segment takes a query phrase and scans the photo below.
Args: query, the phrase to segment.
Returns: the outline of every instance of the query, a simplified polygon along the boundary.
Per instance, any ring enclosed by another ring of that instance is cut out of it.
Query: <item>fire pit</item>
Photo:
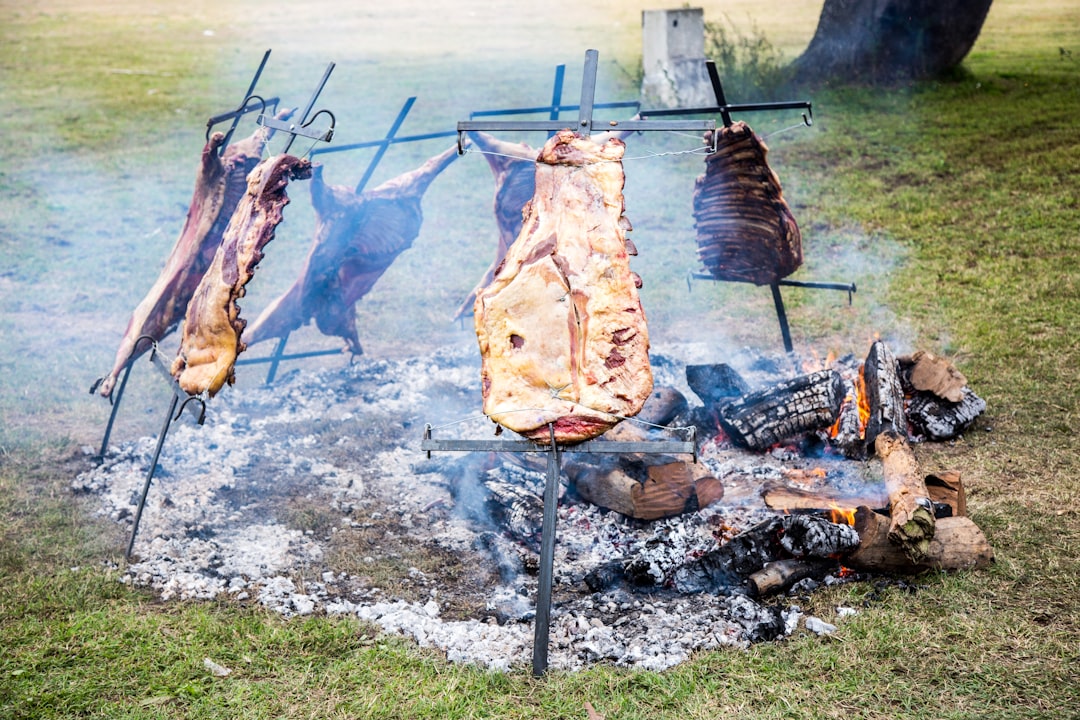
[[[456,437],[491,438],[491,422],[477,413],[475,391],[480,364],[473,342],[400,361],[362,359],[339,369],[288,372],[275,386],[223,393],[208,405],[205,425],[177,424],[165,449],[125,581],[175,600],[223,598],[264,605],[288,617],[318,612],[355,616],[444,651],[450,660],[503,668],[527,664],[533,641],[539,514],[521,516],[514,511],[539,506],[544,469],[515,458],[482,454],[427,456],[419,448],[424,423],[453,424]],[[586,502],[565,486],[559,508],[549,663],[554,668],[577,669],[599,661],[658,670],[679,663],[696,650],[784,637],[800,624],[800,611],[787,600],[755,598],[743,590],[680,590],[673,578],[742,532],[785,517],[766,501],[777,488],[836,498],[882,490],[877,467],[828,450],[817,434],[763,451],[740,448],[716,431],[700,442],[699,460],[724,486],[724,498],[698,510],[652,521],[636,520]],[[101,514],[130,525],[154,439],[143,438],[110,448],[102,465],[79,475],[72,487],[98,497]],[[704,360],[693,347],[671,347],[652,354],[657,384],[676,388],[689,399],[688,414],[705,416],[686,380],[686,361]],[[755,385],[788,361],[757,358],[754,365],[732,361]],[[794,590],[802,593],[820,583],[844,582],[836,562],[827,562]],[[516,506],[491,490],[499,484],[516,488],[525,505]]]

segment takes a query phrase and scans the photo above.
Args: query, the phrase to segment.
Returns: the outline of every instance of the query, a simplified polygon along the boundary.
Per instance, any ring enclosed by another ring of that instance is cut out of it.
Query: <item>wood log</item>
[[[834,370],[822,370],[795,378],[746,395],[722,407],[719,412],[719,421],[723,429],[735,444],[757,450],[762,450],[807,432],[830,427],[837,419],[844,397],[843,379]]]
[[[706,407],[712,407],[736,398],[750,392],[750,386],[735,369],[724,363],[717,364],[687,365],[685,371],[687,382],[690,388],[702,401]]]
[[[797,558],[773,561],[765,565],[762,569],[751,574],[747,582],[754,597],[764,597],[785,592],[801,580],[812,577],[820,580],[838,565],[835,560]]]
[[[823,511],[833,508],[852,508],[865,505],[869,507],[882,509],[888,506],[888,498],[883,486],[866,488],[857,495],[842,494],[831,488],[826,487],[819,490],[810,490],[794,487],[781,481],[769,480],[763,483],[761,493],[765,505],[771,509],[792,511],[799,510],[818,510]]]
[[[901,372],[901,378],[912,390],[929,392],[949,402],[958,403],[963,399],[963,389],[967,383],[966,377],[947,360],[921,350],[910,355],[898,358],[898,362]]]
[[[899,366],[892,352],[884,342],[876,341],[872,345],[863,365],[863,373],[870,412],[865,431],[865,443],[868,448],[875,447],[875,440],[879,434],[889,431],[906,436],[907,428],[904,405],[904,396],[899,375]]]
[[[914,574],[930,570],[950,571],[986,568],[994,559],[994,552],[979,527],[966,515],[937,519],[934,536],[928,544],[926,552],[920,560],[914,561],[890,539],[891,520],[865,506],[856,510],[854,526],[860,537],[859,548],[841,560],[844,566],[868,572],[907,574]]]
[[[564,468],[583,500],[637,519],[652,520],[697,511],[723,498],[723,485],[703,464],[682,461],[674,458],[635,456],[624,456],[604,461],[599,464],[569,463]]]
[[[890,502],[891,523],[888,538],[903,550],[916,563],[921,562],[925,557],[935,533],[935,520],[932,504],[923,478],[919,471],[917,461],[904,435],[891,431],[879,433],[875,441],[875,451],[882,461],[885,484]]]

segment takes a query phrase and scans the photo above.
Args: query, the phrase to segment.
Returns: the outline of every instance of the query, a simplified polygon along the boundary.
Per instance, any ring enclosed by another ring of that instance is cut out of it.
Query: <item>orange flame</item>
[[[865,431],[870,418],[870,406],[866,388],[865,373],[865,364],[861,365],[855,381],[859,418],[859,434],[861,438],[865,436]]]
[[[841,508],[835,505],[829,509],[829,519],[833,522],[839,524],[845,524],[851,526],[855,525],[856,508]]]

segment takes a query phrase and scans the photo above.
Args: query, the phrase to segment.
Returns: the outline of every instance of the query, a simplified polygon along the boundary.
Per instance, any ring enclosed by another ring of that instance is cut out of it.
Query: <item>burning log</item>
[[[762,450],[806,432],[830,427],[837,419],[844,397],[843,381],[839,373],[832,370],[822,370],[795,378],[747,395],[722,407],[719,414],[719,420],[724,430],[735,444],[757,450]]]
[[[879,434],[886,432],[892,432],[906,437],[907,429],[904,407],[904,396],[900,381],[898,364],[892,352],[883,341],[875,341],[872,345],[863,365],[863,372],[867,404],[870,413],[866,423],[865,434],[865,443],[868,448],[875,447],[875,441]]]
[[[311,187],[312,204],[316,213],[316,230],[312,245],[298,278],[290,288],[263,310],[244,335],[244,342],[250,345],[275,337],[284,337],[313,319],[322,333],[343,338],[352,354],[363,354],[356,327],[356,303],[367,294],[399,255],[410,247],[420,231],[423,219],[421,201],[430,184],[457,156],[456,144],[415,169],[385,182],[373,189],[357,193],[352,188],[325,184],[321,165],[314,168]]]
[[[854,526],[860,537],[859,548],[842,560],[845,566],[864,571],[903,574],[912,574],[930,570],[949,571],[986,568],[994,559],[994,553],[981,530],[970,518],[961,516],[937,519],[933,537],[927,544],[925,553],[916,561],[891,540],[892,520],[866,507],[856,509]]]
[[[706,157],[706,172],[696,179],[693,202],[699,258],[708,271],[721,280],[749,281],[760,285],[771,284],[793,273],[802,263],[801,234],[789,207],[783,196],[779,180],[766,161],[767,147],[744,121],[717,130],[716,151]],[[712,138],[706,137],[706,144],[711,146]]]
[[[150,342],[138,342],[145,335],[159,342],[179,324],[200,281],[210,265],[230,220],[247,187],[247,176],[260,161],[266,143],[273,131],[263,125],[248,138],[229,145],[219,154],[226,135],[218,131],[212,135],[204,147],[192,197],[183,227],[156,281],[134,310],[126,328],[109,374],[95,382],[91,390],[106,398],[111,394],[117,378],[124,366],[150,348]],[[288,119],[294,110],[282,110],[275,118],[282,120]]]
[[[631,226],[623,214],[623,143],[615,138],[600,146],[568,130],[557,133],[542,149],[536,167],[536,193],[527,210],[520,237],[512,245],[491,284],[477,296],[474,317],[482,361],[483,410],[494,422],[540,443],[550,443],[548,425],[554,425],[556,443],[570,444],[594,438],[640,410],[652,391],[648,333],[637,290],[641,279],[629,269],[630,248],[625,237]]]
[[[858,385],[853,381],[844,378],[845,396],[837,422],[830,431],[830,444],[844,456],[851,459],[864,460],[868,456],[867,448],[864,438],[864,430],[861,414]]]
[[[793,511],[800,510],[818,510],[822,511],[835,507],[855,507],[863,505],[875,508],[886,508],[889,499],[883,489],[867,487],[857,495],[832,491],[828,488],[817,490],[805,490],[777,481],[766,481],[762,486],[762,497],[766,506],[773,509]]]
[[[172,366],[172,373],[184,391],[193,395],[207,393],[212,397],[227,383],[234,383],[235,360],[247,346],[240,339],[246,323],[239,315],[240,308],[236,301],[245,294],[245,287],[254,275],[255,268],[263,256],[262,250],[273,238],[289,199],[285,191],[290,179],[307,179],[311,172],[310,161],[289,155],[279,155],[260,162],[248,176],[246,194],[237,207],[209,268],[196,289],[188,306],[179,353]]]
[[[926,556],[935,533],[935,520],[933,508],[925,482],[919,473],[916,459],[905,436],[888,430],[878,435],[875,444],[876,453],[882,460],[884,480],[889,498],[891,522],[888,535],[891,542],[903,550],[915,564],[921,562]]]

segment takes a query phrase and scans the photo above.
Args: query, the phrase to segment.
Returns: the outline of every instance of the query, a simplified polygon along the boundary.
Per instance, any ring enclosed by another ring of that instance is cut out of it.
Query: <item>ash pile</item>
[[[449,660],[500,669],[526,665],[531,652],[544,470],[517,454],[426,455],[417,449],[426,422],[461,436],[491,438],[493,424],[474,407],[480,357],[470,343],[395,362],[361,357],[339,369],[291,371],[271,386],[222,393],[209,405],[205,424],[176,423],[164,447],[124,580],[168,600],[226,599],[263,605],[287,617],[320,613],[354,616],[444,652]],[[857,576],[844,567],[860,537],[854,528],[804,507],[829,504],[887,506],[880,467],[836,451],[825,428],[763,450],[739,446],[717,426],[715,401],[698,404],[683,361],[694,349],[653,354],[659,410],[648,404],[644,415],[675,425],[694,423],[699,429],[699,453],[692,472],[671,472],[671,458],[597,466],[567,457],[559,506],[549,666],[572,671],[598,662],[660,670],[678,664],[697,650],[779,639],[803,624],[820,632],[825,625],[802,615],[792,596]],[[100,465],[77,476],[72,489],[94,496],[101,514],[130,529],[155,439],[146,437],[111,447]],[[641,505],[613,510],[588,500],[604,485],[617,497],[620,477],[651,473],[675,483],[632,480],[632,485],[666,488],[664,492],[624,494]],[[779,368],[759,360],[746,377],[769,377]]]

